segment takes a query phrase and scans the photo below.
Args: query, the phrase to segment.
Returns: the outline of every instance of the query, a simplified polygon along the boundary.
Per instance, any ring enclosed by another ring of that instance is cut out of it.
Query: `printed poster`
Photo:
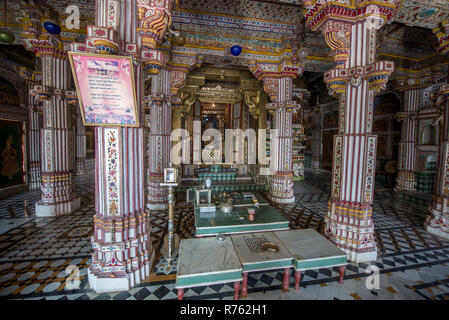
[[[137,127],[139,124],[132,58],[131,57],[81,53],[69,52],[69,56],[78,96],[79,103],[83,119],[84,125],[89,126],[100,126],[104,125]]]

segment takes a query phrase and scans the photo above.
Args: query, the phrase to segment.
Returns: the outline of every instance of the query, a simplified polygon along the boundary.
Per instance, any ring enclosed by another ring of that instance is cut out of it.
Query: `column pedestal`
[[[348,260],[358,263],[362,262],[375,261],[377,258],[377,248],[374,239],[374,226],[372,218],[372,206],[369,204],[353,204],[346,202],[333,200],[329,200],[327,215],[326,214],[324,235],[333,242],[348,255]]]
[[[42,203],[41,201],[36,203],[36,217],[44,217],[57,216],[76,211],[80,208],[80,197],[75,199],[68,202],[54,204],[50,204]]]
[[[271,179],[270,191],[267,197],[272,201],[276,203],[295,203],[295,197],[293,193],[293,189],[294,185],[292,178],[292,173],[290,172],[285,173],[277,172]]]
[[[448,207],[449,197],[441,197],[434,195],[433,198],[432,204],[429,208],[430,215],[427,216],[424,227],[427,232],[428,232],[446,239],[449,239],[449,205]]]

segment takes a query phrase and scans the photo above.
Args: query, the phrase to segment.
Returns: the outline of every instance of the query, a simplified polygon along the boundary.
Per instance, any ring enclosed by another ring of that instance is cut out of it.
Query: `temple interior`
[[[449,300],[449,294],[449,47],[449,2],[437,0],[194,0],[0,0],[0,300],[233,300]]]

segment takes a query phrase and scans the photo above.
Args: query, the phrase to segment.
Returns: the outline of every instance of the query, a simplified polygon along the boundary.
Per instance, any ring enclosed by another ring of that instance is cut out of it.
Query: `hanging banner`
[[[135,86],[132,57],[68,52],[69,57],[78,97],[79,104],[84,124],[87,126],[118,126],[137,127],[139,123]]]

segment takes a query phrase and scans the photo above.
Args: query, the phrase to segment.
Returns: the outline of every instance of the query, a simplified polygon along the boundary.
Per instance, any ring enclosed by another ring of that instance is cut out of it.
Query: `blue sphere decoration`
[[[51,34],[57,35],[58,34],[61,32],[61,29],[59,25],[52,21],[47,21],[43,23],[45,29]]]
[[[232,54],[234,56],[239,56],[242,51],[242,47],[238,45],[235,45],[230,48],[231,55]]]

